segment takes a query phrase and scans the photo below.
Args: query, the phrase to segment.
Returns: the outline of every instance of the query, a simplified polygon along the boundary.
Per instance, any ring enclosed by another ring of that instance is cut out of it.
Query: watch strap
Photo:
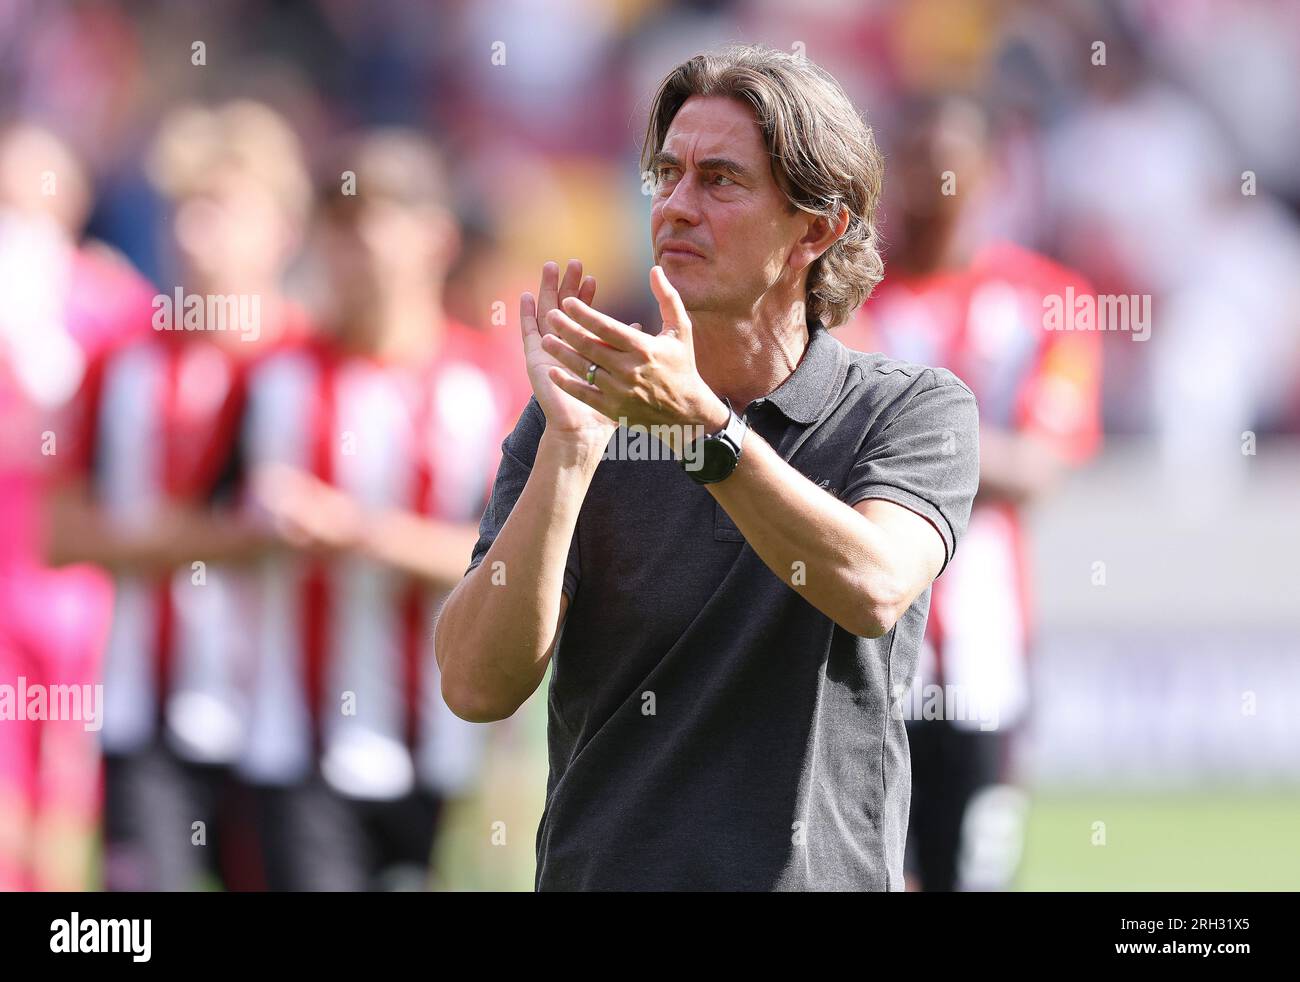
[[[729,413],[727,423],[716,433],[707,435],[701,438],[701,453],[708,456],[710,446],[726,446],[731,465],[726,471],[715,476],[702,477],[700,472],[686,469],[686,460],[681,461],[683,468],[694,482],[701,484],[715,483],[728,478],[738,465],[743,449],[744,438],[748,430],[748,425],[745,418],[736,414],[729,400],[724,398]]]

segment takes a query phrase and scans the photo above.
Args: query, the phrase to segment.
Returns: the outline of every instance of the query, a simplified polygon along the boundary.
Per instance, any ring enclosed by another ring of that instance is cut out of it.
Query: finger
[[[537,298],[537,308],[541,316],[558,304],[559,266],[553,261],[548,261],[543,265],[542,277]],[[544,330],[544,325],[539,325]]]
[[[556,334],[589,363],[595,363],[603,366],[614,365],[619,359],[620,352],[589,333],[581,326],[560,310],[550,312],[547,317],[549,332]]]
[[[582,280],[582,265],[580,261],[571,258],[567,264],[564,276],[559,288],[558,301],[562,301],[567,297],[576,295]]]
[[[577,294],[578,298],[583,302],[589,305],[594,303],[596,288],[596,281],[594,276],[587,275],[583,280]]]
[[[675,334],[688,336],[692,326],[680,295],[672,285],[661,266],[655,265],[650,272],[650,281],[652,290],[658,302],[665,331],[670,331]]]
[[[569,298],[562,302],[561,309],[569,316],[611,347],[621,351],[640,351],[644,344],[644,338],[630,327],[574,298]]]
[[[550,379],[563,391],[608,417],[605,395],[597,388],[587,384],[585,380],[577,378],[560,367],[551,367],[548,372]]]
[[[520,314],[521,334],[525,341],[532,335],[540,333],[537,318],[537,302],[531,293],[525,292],[520,299]]]
[[[549,334],[543,340],[543,348],[557,360],[565,368],[575,376],[584,379],[588,369],[593,362],[582,355],[556,334]],[[608,370],[603,366],[599,366],[601,370],[605,371],[608,378]]]

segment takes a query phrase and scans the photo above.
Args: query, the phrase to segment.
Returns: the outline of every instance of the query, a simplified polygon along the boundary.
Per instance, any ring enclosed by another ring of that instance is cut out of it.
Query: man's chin
[[[661,265],[671,284],[684,298],[688,292],[698,293],[702,285],[707,282],[707,272],[700,261],[696,259],[695,263],[682,263],[670,261],[661,261]]]
[[[671,279],[673,286],[677,291],[682,300],[684,306],[689,314],[693,314],[697,311],[701,311],[707,308],[707,297],[701,289],[688,281],[679,282]]]
[[[698,265],[674,264],[665,264],[664,268],[669,280],[680,296],[689,315],[712,313],[718,308],[717,284],[703,264]]]
[[[690,255],[669,253],[660,257],[659,263],[672,284],[680,291],[691,283],[702,282],[709,275],[710,263],[701,257]]]

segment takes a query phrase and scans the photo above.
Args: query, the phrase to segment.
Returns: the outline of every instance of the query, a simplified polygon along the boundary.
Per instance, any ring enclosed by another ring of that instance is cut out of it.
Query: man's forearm
[[[130,526],[109,518],[103,510],[91,504],[66,498],[57,500],[46,516],[46,559],[55,566],[87,562],[118,573],[145,573],[158,572],[199,561],[237,563],[256,560],[278,546],[273,535],[232,514],[177,507],[163,507],[145,523]]]
[[[533,693],[542,679],[556,639],[560,617],[564,569],[580,510],[604,448],[557,438],[548,431],[542,436],[530,476],[507,520],[479,567],[459,584],[444,605],[435,632],[435,651],[442,674],[444,697],[457,716],[480,722],[508,717]]]
[[[746,436],[740,462],[729,478],[706,486],[729,515],[752,548],[773,572],[817,609],[851,633],[875,636],[880,628],[874,612],[875,603],[894,599],[888,536],[864,516],[818,487],[784,461],[770,445],[751,430]]]
[[[980,485],[977,499],[1003,501],[1016,505],[1027,505],[1053,491],[1064,476],[1067,465],[1051,445],[1035,435],[981,426],[980,435]]]
[[[464,557],[471,553],[478,536],[477,527],[433,520],[410,512],[392,511],[373,516],[366,522],[362,536],[361,549],[367,556],[426,582],[436,590],[449,590],[458,584],[464,575]]]

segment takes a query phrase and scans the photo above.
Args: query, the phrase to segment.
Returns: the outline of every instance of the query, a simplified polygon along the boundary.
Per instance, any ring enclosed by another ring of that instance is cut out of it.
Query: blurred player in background
[[[223,490],[221,469],[236,434],[243,374],[259,357],[304,331],[302,315],[283,299],[280,282],[299,244],[311,190],[295,135],[277,115],[257,103],[237,102],[214,108],[183,108],[163,122],[149,161],[150,177],[169,202],[176,279],[156,297],[145,336],[91,366],[79,400],[81,417],[70,433],[77,456],[73,476],[54,498],[50,550],[57,562],[94,562],[112,572],[117,593],[104,660],[105,884],[109,889],[180,890],[200,887],[204,871],[217,873],[228,888],[257,886],[250,820],[232,810],[230,766],[244,745],[246,711],[241,673],[247,632],[233,603],[231,577],[220,561],[246,560],[276,546],[274,536],[238,522],[230,509],[213,510]]]
[[[79,163],[57,136],[33,125],[19,124],[0,131],[0,281],[5,284],[0,314],[0,508],[5,534],[0,539],[0,683],[16,686],[21,677],[29,687],[93,684],[98,659],[113,602],[109,579],[86,565],[57,571],[45,566],[40,538],[42,493],[72,446],[64,440],[70,402],[91,363],[123,339],[146,328],[152,289],[123,259],[99,244],[78,241],[91,204],[89,184]],[[98,769],[93,720],[9,719],[0,742],[0,889],[86,889],[98,813]]]
[[[309,554],[268,560],[256,575],[256,670],[251,737],[241,768],[258,789],[260,824],[270,888],[290,890],[424,889],[429,883],[429,860],[445,799],[464,791],[475,778],[485,729],[456,719],[442,700],[432,641],[437,604],[463,573],[463,557],[472,549],[505,424],[500,390],[484,360],[487,338],[446,316],[442,304],[443,282],[458,247],[457,225],[447,203],[443,165],[431,144],[414,132],[378,131],[349,146],[321,188],[317,242],[328,277],[327,338],[268,360],[250,379],[240,456],[256,508]]]
[[[909,883],[922,890],[1005,889],[1012,883],[1021,851],[1026,798],[1015,786],[1012,744],[1028,709],[1033,597],[1021,522],[1022,510],[1051,492],[1065,471],[1091,458],[1100,443],[1100,342],[1097,333],[1047,330],[1044,299],[1092,293],[1080,276],[1028,250],[1006,243],[983,243],[981,225],[997,165],[990,145],[989,122],[977,104],[950,97],[920,104],[905,116],[892,166],[894,200],[890,209],[888,275],[867,310],[870,317],[846,328],[845,344],[948,368],[972,388],[980,407],[981,480],[965,541],[943,577],[934,582],[929,620],[915,688],[898,696],[908,728],[914,778],[907,855]]]

